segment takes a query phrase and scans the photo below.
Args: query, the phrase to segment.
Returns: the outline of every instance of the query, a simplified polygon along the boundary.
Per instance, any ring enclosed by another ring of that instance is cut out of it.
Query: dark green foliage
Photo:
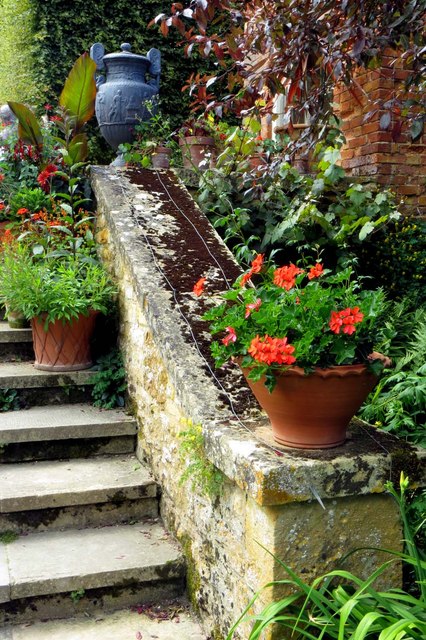
[[[393,368],[385,372],[376,388],[370,395],[360,413],[362,418],[384,430],[392,432],[399,437],[404,438],[413,443],[426,447],[426,310],[423,306],[413,310],[407,297],[405,301],[394,303],[388,309],[388,319],[383,323],[381,340],[375,347],[393,359]]]
[[[176,45],[182,38],[176,33],[166,39],[161,37],[156,28],[148,29],[147,24],[159,13],[168,9],[168,0],[144,0],[144,2],[134,2],[130,0],[101,0],[92,3],[85,0],[76,0],[71,3],[66,3],[61,0],[30,0],[34,14],[34,22],[37,27],[34,39],[35,79],[44,97],[44,101],[55,104],[57,95],[62,87],[65,75],[64,70],[70,69],[75,59],[95,42],[102,42],[108,53],[120,50],[120,45],[124,42],[130,42],[134,53],[145,54],[152,46],[160,49],[162,56],[162,70],[160,91],[163,111],[171,116],[177,126],[180,121],[180,114],[184,117],[185,106],[189,104],[189,96],[180,92],[189,74],[201,66],[196,59],[188,60],[184,58],[182,48]],[[203,62],[204,68],[208,64]]]
[[[0,411],[3,412],[19,409],[19,405],[18,392],[16,389],[0,389]]]
[[[400,299],[406,296],[418,304],[426,303],[426,220],[412,216],[404,218],[386,227],[371,235],[359,249],[360,262],[364,272],[373,277],[378,284],[385,286],[393,298]]]
[[[94,406],[110,409],[117,407],[123,407],[125,403],[125,396],[127,389],[127,385],[126,374],[121,354],[118,349],[114,349],[107,355],[99,359],[98,364],[99,369],[95,374],[92,379],[94,383],[92,390],[92,397]]]

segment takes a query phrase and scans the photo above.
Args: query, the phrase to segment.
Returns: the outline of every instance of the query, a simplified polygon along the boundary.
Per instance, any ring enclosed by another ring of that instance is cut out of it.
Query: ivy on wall
[[[32,0],[0,0],[0,40],[1,44],[0,51],[0,105],[9,100],[37,104],[41,99],[35,80],[33,64],[34,57],[33,50],[33,38],[34,24],[32,8]]]

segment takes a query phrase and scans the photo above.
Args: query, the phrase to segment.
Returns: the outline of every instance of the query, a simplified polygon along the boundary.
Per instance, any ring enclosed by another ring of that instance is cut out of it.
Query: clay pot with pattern
[[[90,368],[93,364],[90,348],[90,341],[94,330],[96,318],[99,312],[91,310],[87,316],[83,315],[69,321],[57,320],[46,325],[45,320],[46,316],[42,315],[32,319],[31,323],[35,356],[34,367],[41,370],[62,372],[80,370]]]

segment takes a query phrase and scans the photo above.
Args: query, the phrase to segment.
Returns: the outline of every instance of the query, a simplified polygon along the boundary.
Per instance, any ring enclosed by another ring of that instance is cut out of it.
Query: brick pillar
[[[407,213],[426,215],[426,135],[424,134],[413,143],[406,127],[398,133],[394,128],[397,118],[393,114],[390,125],[387,129],[381,129],[380,120],[387,109],[379,109],[366,120],[365,115],[373,108],[370,101],[379,101],[381,106],[395,95],[410,72],[403,68],[402,60],[390,51],[388,55],[383,57],[383,64],[380,69],[361,72],[357,78],[358,87],[352,92],[342,86],[335,90],[335,101],[339,106],[339,114],[343,122],[342,129],[346,139],[346,144],[342,151],[342,165],[349,175],[374,181],[393,190],[404,199]]]

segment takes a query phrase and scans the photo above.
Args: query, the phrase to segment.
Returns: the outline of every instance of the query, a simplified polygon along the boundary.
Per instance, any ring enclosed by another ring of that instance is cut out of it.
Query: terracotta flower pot
[[[183,158],[183,166],[186,168],[197,168],[201,170],[208,168],[206,163],[204,162],[206,154],[211,154],[210,165],[214,165],[215,145],[214,138],[207,136],[188,136],[179,140]]]
[[[170,157],[172,152],[171,148],[160,146],[156,147],[155,151],[152,155],[152,164],[154,168],[164,169],[168,169],[170,166]]]
[[[242,369],[247,381],[259,403],[266,412],[271,422],[274,439],[280,444],[288,447],[302,449],[314,449],[331,448],[343,444],[346,438],[346,429],[350,421],[379,379],[365,365],[332,366],[327,369],[316,368],[312,374],[305,375],[303,368],[293,366],[277,376],[277,384],[271,394],[264,384],[264,379],[255,382],[247,378],[250,369]]]
[[[21,312],[14,311],[10,309],[6,306],[6,317],[10,328],[16,329],[20,329],[29,327],[29,323],[25,317],[23,316]]]
[[[90,339],[93,333],[97,311],[91,311],[88,316],[81,315],[76,319],[64,322],[59,320],[49,324],[45,331],[45,316],[41,316],[31,319],[35,357],[34,368],[50,371],[72,371],[90,368],[93,364],[90,351]]]

